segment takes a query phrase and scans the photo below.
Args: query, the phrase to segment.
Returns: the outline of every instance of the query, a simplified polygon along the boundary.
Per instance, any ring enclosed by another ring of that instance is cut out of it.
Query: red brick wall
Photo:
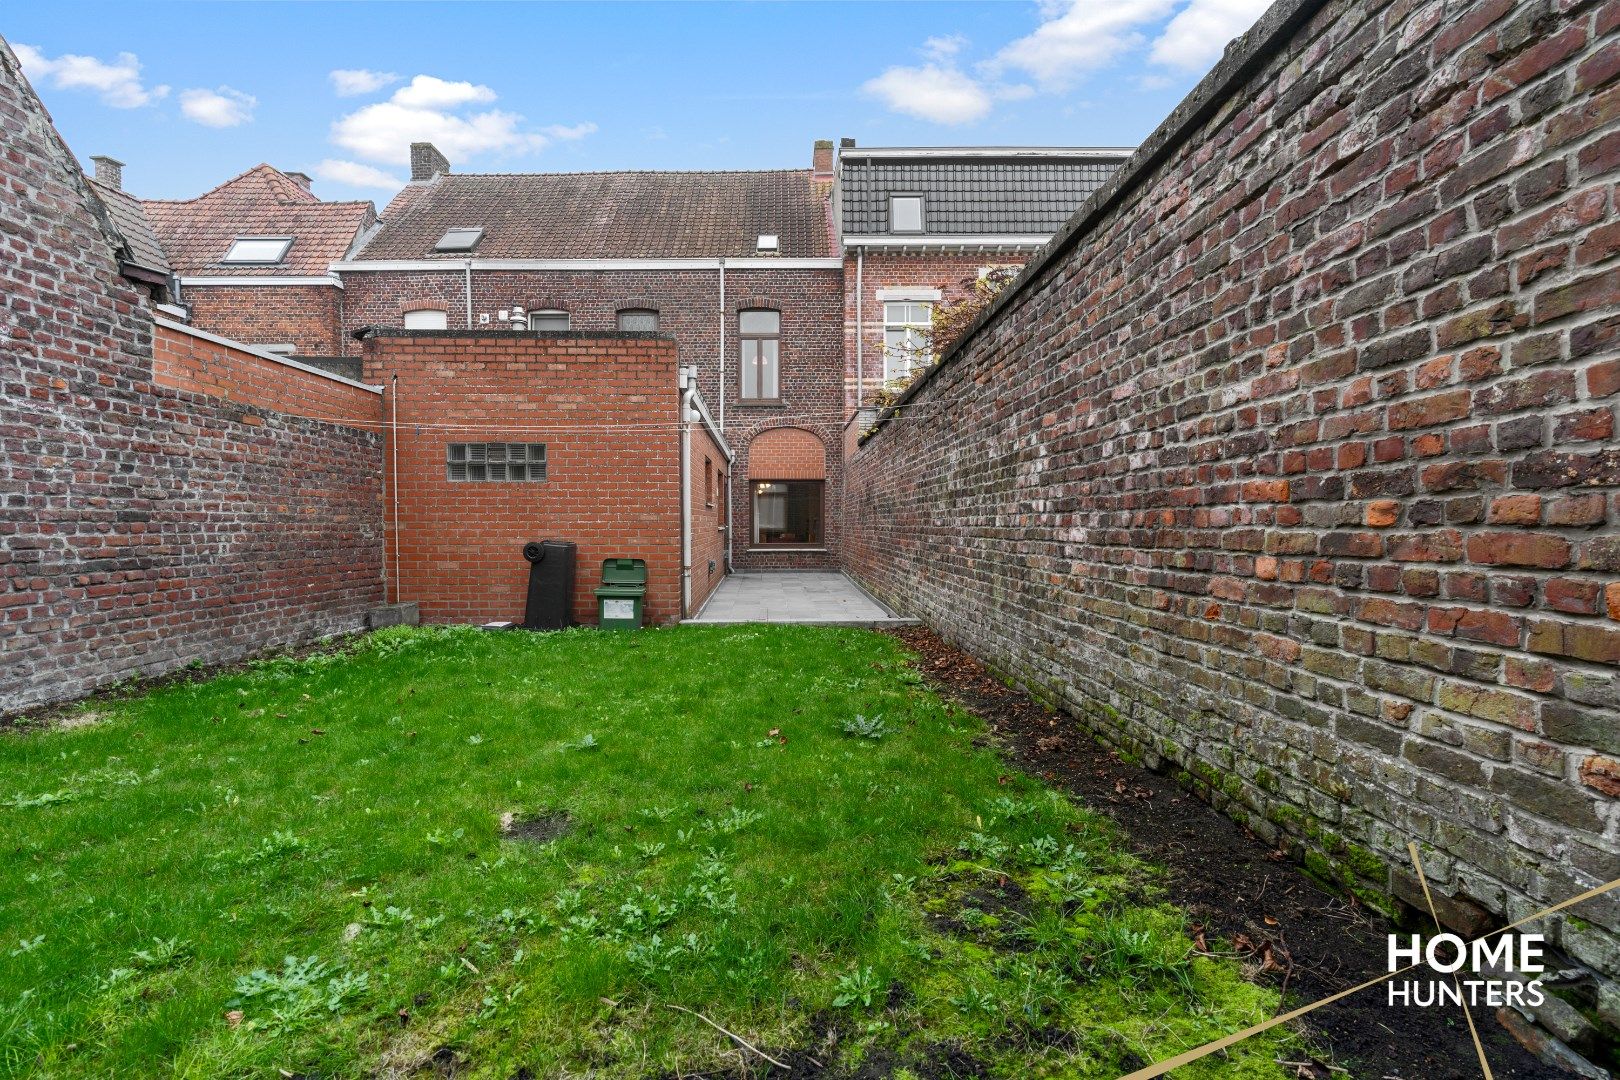
[[[379,444],[376,434],[154,385],[152,319],[139,293],[118,275],[113,237],[74,159],[18,73],[14,56],[0,41],[0,117],[7,133],[0,180],[9,197],[0,200],[0,293],[6,297],[0,341],[0,536],[0,713],[77,696],[124,677],[165,672],[196,660],[214,662],[363,625],[365,610],[381,598]]]
[[[381,397],[376,392],[321,373],[316,373],[204,338],[179,326],[160,324],[155,329],[153,377],[157,386],[224,399],[273,411],[342,423],[351,420],[375,432],[382,416]]]
[[[725,575],[724,496],[729,466],[719,446],[705,427],[698,425],[693,428],[691,452],[692,483],[691,488],[691,515],[692,537],[691,562],[691,612],[696,612]]]
[[[853,252],[846,254],[844,271],[846,286],[844,313],[846,370],[845,377],[846,408],[853,410],[859,402],[871,403],[884,385],[884,302],[877,297],[882,289],[927,288],[941,289],[943,303],[956,303],[969,296],[982,267],[1022,266],[1028,256],[1027,252],[963,254],[919,253],[866,251],[857,289],[857,258]],[[857,333],[861,340],[860,354],[857,358]],[[859,311],[856,302],[858,293],[862,299]]]
[[[1138,155],[1148,165],[1119,178],[1042,267],[849,462],[844,551],[853,572],[887,603],[926,620],[1076,715],[1089,730],[1170,770],[1255,830],[1365,894],[1413,896],[1405,843],[1421,841],[1437,887],[1506,919],[1620,876],[1620,536],[1620,450],[1613,419],[1620,392],[1620,233],[1615,214],[1620,125],[1620,2],[1539,4],[1489,0],[1423,6],[1393,0],[1283,1],[1261,23],[1278,34],[1239,47]],[[1620,904],[1604,899],[1581,906],[1580,921],[1542,923],[1562,948],[1602,970],[1620,971]],[[1620,1018],[1620,991],[1609,985],[1606,1008]]]
[[[318,356],[349,356],[353,350],[342,334],[343,290],[332,286],[310,285],[205,286],[182,285],[182,300],[190,310],[190,322],[197,328],[249,344],[294,344],[298,354]]]
[[[738,457],[733,490],[735,565],[741,568],[804,568],[836,565],[831,555],[785,551],[748,551],[752,512],[746,484],[749,443],[758,431],[777,426],[806,427],[836,447],[843,419],[844,352],[840,316],[843,306],[843,271],[833,270],[728,270],[726,275],[725,356],[726,384],[725,435]],[[529,310],[551,308],[569,311],[574,331],[615,331],[617,311],[630,306],[660,311],[660,332],[675,337],[682,365],[697,365],[701,392],[711,411],[720,420],[720,287],[718,269],[663,271],[474,271],[473,280],[474,329],[489,330],[476,317],[520,304]],[[367,325],[400,327],[405,309],[425,303],[444,305],[450,330],[466,327],[465,281],[461,272],[392,271],[346,273],[344,323],[349,330]],[[782,314],[782,405],[738,406],[738,364],[737,311],[752,305],[777,308]],[[841,495],[841,463],[835,463],[827,484],[829,547],[836,547],[837,509]]]
[[[522,620],[529,568],[520,551],[527,541],[554,539],[578,544],[575,616],[580,623],[596,623],[595,589],[606,557],[644,558],[649,572],[645,615],[649,622],[670,622],[680,618],[679,409],[675,345],[650,335],[580,334],[545,338],[501,332],[393,332],[376,333],[363,344],[365,381],[386,385],[396,394],[398,444],[387,453],[390,477],[397,448],[400,523],[390,530],[388,569],[395,599],[419,602],[423,620],[445,622]],[[547,445],[546,481],[465,482],[446,479],[446,445],[451,442],[538,442]]]

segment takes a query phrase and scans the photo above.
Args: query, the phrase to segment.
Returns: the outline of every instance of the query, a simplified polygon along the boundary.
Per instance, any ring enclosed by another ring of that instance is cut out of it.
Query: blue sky
[[[1147,135],[1267,5],[1263,0],[1062,0],[931,3],[424,3],[40,3],[6,6],[0,26],[70,145],[82,159],[103,152],[125,161],[125,188],[145,197],[190,197],[261,161],[311,173],[323,197],[386,200],[406,175],[406,147],[413,138],[437,142],[458,171],[807,167],[814,138],[854,137],[862,145],[1020,144],[1134,145]]]

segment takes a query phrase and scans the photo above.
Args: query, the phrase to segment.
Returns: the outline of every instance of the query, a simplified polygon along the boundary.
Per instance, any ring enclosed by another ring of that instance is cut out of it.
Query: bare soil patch
[[[501,816],[501,829],[504,838],[538,844],[550,843],[570,831],[571,819],[567,811],[555,810],[523,816],[510,811]]]
[[[997,679],[980,663],[921,626],[887,630],[920,656],[916,666],[940,692],[986,720],[1007,760],[1114,820],[1141,856],[1168,869],[1167,900],[1185,909],[1211,942],[1231,942],[1254,959],[1259,979],[1284,987],[1290,1006],[1317,1001],[1386,971],[1386,934],[1395,928],[1382,916],[1310,879],[1287,858],[1163,776],[1124,762],[1089,737],[1072,719],[1054,713]],[[1350,1068],[1353,1078],[1417,1080],[1476,1080],[1482,1074],[1462,1016],[1457,1010],[1389,1007],[1380,988],[1373,988],[1311,1013],[1303,1029],[1334,1063]],[[1493,1072],[1497,1077],[1562,1080],[1568,1075],[1528,1054],[1483,1008],[1474,1012]]]

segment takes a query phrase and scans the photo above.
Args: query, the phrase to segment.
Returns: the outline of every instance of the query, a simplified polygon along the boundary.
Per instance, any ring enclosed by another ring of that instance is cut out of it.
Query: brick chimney
[[[844,137],[840,139],[840,147],[843,149],[852,149],[856,147],[856,141],[854,138]]]
[[[833,171],[833,144],[831,140],[816,140],[813,146],[813,160],[812,171],[814,179],[831,179]]]
[[[431,180],[437,175],[450,173],[450,165],[446,157],[430,142],[413,142],[411,146],[410,156],[411,164],[411,181]]]
[[[122,168],[125,163],[104,155],[97,155],[90,158],[94,164],[94,176],[96,180],[105,186],[117,190],[122,190]]]
[[[305,191],[311,191],[312,179],[308,174],[297,171],[287,171],[283,174],[293,181]]]

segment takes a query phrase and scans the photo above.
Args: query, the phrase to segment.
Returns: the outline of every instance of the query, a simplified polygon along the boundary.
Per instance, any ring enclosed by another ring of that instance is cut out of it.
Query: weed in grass
[[[836,1008],[848,1008],[858,1005],[864,1008],[870,1008],[878,997],[883,993],[884,983],[874,972],[871,967],[860,967],[849,973],[838,976],[836,985],[837,993],[831,1004]]]
[[[245,1026],[251,1029],[263,1029],[273,1034],[281,1034],[311,1024],[325,1014],[337,1014],[369,988],[369,976],[365,973],[352,973],[333,966],[312,955],[302,959],[292,956],[285,957],[281,970],[273,972],[261,968],[239,977],[235,985],[236,997],[226,1003],[226,1008],[246,1010],[246,1006],[258,1004],[266,1007],[268,1014],[249,1018]]]
[[[563,743],[561,749],[573,751],[594,751],[600,749],[601,745],[592,733],[587,733],[577,740]]]
[[[891,733],[891,729],[885,724],[881,716],[869,717],[858,714],[852,719],[845,720],[840,727],[843,733],[850,736],[875,741],[880,740]]]

